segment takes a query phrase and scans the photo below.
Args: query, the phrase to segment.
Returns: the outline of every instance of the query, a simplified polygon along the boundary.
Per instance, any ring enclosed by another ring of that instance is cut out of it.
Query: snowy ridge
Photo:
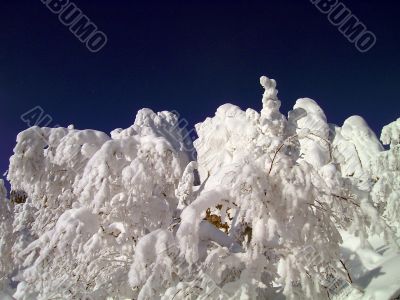
[[[307,98],[298,99],[287,117],[280,112],[280,102],[275,80],[262,76],[259,81],[264,90],[262,111],[244,110],[232,104],[221,105],[215,115],[196,125],[198,138],[194,143],[198,160],[190,162],[186,137],[179,128],[177,116],[169,112],[155,113],[147,108],[138,112],[133,125],[126,129],[115,129],[110,135],[92,130],[78,130],[71,126],[67,128],[29,128],[18,135],[8,174],[12,188],[11,201],[7,200],[3,182],[0,182],[0,276],[0,296],[18,299],[77,299],[81,298],[102,299],[258,299],[283,297],[290,299],[331,299],[340,295],[334,284],[338,280],[349,283],[350,297],[380,297],[387,300],[400,289],[393,280],[388,289],[376,280],[370,287],[365,280],[377,266],[367,265],[368,257],[384,264],[385,258],[373,252],[371,242],[375,239],[389,250],[392,265],[399,262],[397,240],[399,233],[400,203],[399,120],[383,128],[381,140],[391,148],[387,152],[363,119],[358,116],[349,117],[341,127],[329,123],[326,115],[314,100]],[[357,254],[365,260],[358,264],[352,259]],[[350,242],[356,240],[358,247],[352,247]]]

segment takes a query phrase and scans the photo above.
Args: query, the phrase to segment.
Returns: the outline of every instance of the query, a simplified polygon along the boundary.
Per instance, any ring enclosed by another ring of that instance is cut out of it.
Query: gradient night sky
[[[109,132],[114,128],[131,126],[138,108],[149,107],[155,111],[176,110],[193,124],[213,115],[219,105],[228,102],[247,108],[261,109],[261,88],[259,84],[259,75],[266,75],[277,80],[282,109],[285,115],[298,98],[307,96],[316,100],[324,110],[330,122],[341,125],[348,116],[355,114],[362,115],[378,134],[382,126],[400,117],[399,91],[400,69],[400,1],[343,1],[362,22],[377,35],[377,45],[367,53],[359,53],[321,13],[308,0],[250,1],[151,1],[151,4],[133,1],[74,1],[108,36],[108,44],[101,52],[94,54],[88,51],[58,19],[39,0],[11,1],[2,0],[0,6],[0,138],[0,174],[6,171],[17,133],[27,127],[20,119],[20,114],[39,104],[54,120],[54,125],[66,126],[71,124],[80,129],[90,128]]]

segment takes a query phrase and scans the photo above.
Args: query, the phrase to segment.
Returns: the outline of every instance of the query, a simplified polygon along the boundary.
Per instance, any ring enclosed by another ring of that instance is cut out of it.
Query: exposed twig
[[[346,272],[350,283],[352,284],[353,282],[351,278],[350,274],[344,262],[340,259],[341,260],[339,260]]]
[[[352,201],[351,200],[353,199],[342,196],[334,194],[331,194],[331,196],[338,198],[342,200],[348,201],[350,203],[358,207],[360,207],[360,205]]]
[[[286,139],[276,150],[273,157],[270,167],[268,174],[269,176],[272,170],[273,165],[277,155],[281,150],[286,143],[287,142],[291,140],[293,138],[297,137],[297,133],[296,135],[291,136]]]
[[[332,155],[332,151],[331,142],[324,138],[314,133],[310,132],[309,134],[313,136],[317,137],[324,141],[328,146],[330,155],[330,159],[331,161],[333,157]]]

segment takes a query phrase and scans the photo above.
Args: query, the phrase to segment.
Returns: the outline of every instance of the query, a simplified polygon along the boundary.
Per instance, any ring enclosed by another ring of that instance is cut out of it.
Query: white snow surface
[[[400,253],[398,248],[400,212],[400,118],[382,129],[381,141],[390,147],[386,150],[361,116],[351,116],[340,126],[328,123],[327,117],[316,101],[308,98],[298,99],[287,117],[281,113],[276,81],[263,75],[260,79],[263,109],[259,112],[249,108],[245,111],[232,104],[224,104],[217,109],[215,115],[194,126],[199,137],[193,142],[197,153],[197,161],[190,161],[189,142],[179,124],[178,117],[168,111],[156,113],[147,108],[138,111],[133,125],[126,129],[114,129],[110,135],[94,130],[78,130],[71,126],[67,128],[48,128],[32,127],[18,134],[8,173],[12,191],[9,198],[0,179],[0,299],[275,299],[392,299],[400,294]]]

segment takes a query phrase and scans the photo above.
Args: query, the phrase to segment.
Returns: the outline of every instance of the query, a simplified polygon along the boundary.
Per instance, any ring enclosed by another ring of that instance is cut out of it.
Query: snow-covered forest
[[[113,130],[110,135],[94,130],[79,130],[71,126],[64,128],[31,127],[19,134],[7,175],[11,188],[8,193],[0,179],[0,299],[311,299],[392,299],[400,294],[400,253],[398,247],[400,232],[400,119],[384,127],[379,140],[361,116],[351,116],[340,126],[329,123],[329,118],[313,99],[299,98],[287,115],[282,113],[275,81],[264,76],[259,79],[263,89],[261,113],[250,108],[244,110],[232,104],[221,105],[213,116],[196,125],[197,138],[193,143],[197,158],[192,160],[191,141],[179,124],[178,116],[166,111],[156,113],[149,109],[140,109],[131,128]]]

